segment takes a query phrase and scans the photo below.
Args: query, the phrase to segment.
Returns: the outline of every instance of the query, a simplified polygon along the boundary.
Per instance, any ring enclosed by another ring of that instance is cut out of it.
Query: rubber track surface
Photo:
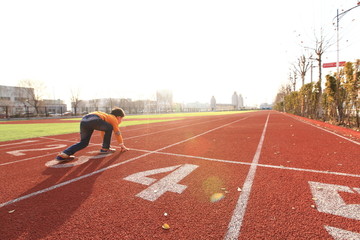
[[[0,240],[15,239],[360,239],[360,145],[356,131],[344,134],[337,129],[324,128],[309,121],[274,111],[259,111],[259,112],[207,117],[193,117],[170,122],[125,127],[121,128],[126,145],[132,151],[105,155],[97,154],[101,144],[100,135],[96,133],[88,147],[76,154],[76,159],[66,164],[57,164],[54,160],[55,155],[68,146],[78,141],[79,134],[71,134],[13,141],[0,143],[1,156],[0,161]],[[164,222],[171,227],[167,230],[162,228]]]

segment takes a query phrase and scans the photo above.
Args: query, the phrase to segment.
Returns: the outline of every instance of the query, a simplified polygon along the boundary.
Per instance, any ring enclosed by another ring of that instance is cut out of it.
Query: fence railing
[[[69,115],[70,111],[69,113],[66,108],[62,107],[38,107],[36,110],[34,107],[26,106],[0,106],[0,118],[22,118],[41,117],[45,117],[60,116]]]
[[[96,111],[100,111],[110,113],[112,107],[80,107],[75,110],[69,111],[64,107],[38,107],[37,110],[33,107],[25,106],[10,107],[12,106],[0,106],[0,119],[23,118],[49,117],[77,116],[82,116],[88,113]],[[170,108],[162,109],[151,108],[151,109],[139,107],[129,107],[125,106],[123,108],[126,114],[152,114],[165,113],[188,112],[205,112],[212,110],[209,108],[180,108],[174,109]]]

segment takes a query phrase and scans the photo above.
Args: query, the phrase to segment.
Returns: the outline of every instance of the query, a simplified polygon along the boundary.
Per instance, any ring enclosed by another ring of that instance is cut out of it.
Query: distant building
[[[47,116],[50,114],[61,114],[65,112],[67,107],[62,100],[43,100],[33,99],[34,93],[34,89],[30,88],[7,86],[0,85],[0,115],[3,117],[24,117],[37,114]],[[34,102],[37,101],[37,113],[36,111]]]
[[[211,111],[216,111],[216,100],[214,96],[213,95],[210,101],[210,107]]]
[[[42,109],[41,112],[43,113],[50,114],[61,115],[67,111],[67,106],[64,102],[64,101],[59,99],[55,100],[47,99],[43,99],[45,100],[41,100],[40,108]]]
[[[233,104],[216,104],[216,111],[234,111],[235,109]]]
[[[243,109],[244,107],[244,102],[243,98],[241,94],[240,93],[238,98],[239,100],[239,106],[238,104],[239,108],[239,109]]]
[[[27,91],[33,92],[33,89],[26,89],[18,87],[8,86],[4,86],[0,85],[0,114],[3,116],[10,116],[24,114],[25,110],[25,108],[29,106],[29,103],[28,103],[26,98],[24,97]]]
[[[243,109],[244,107],[243,99],[241,94],[238,95],[236,91],[235,91],[232,96],[231,100],[231,104],[224,103],[222,104],[218,103],[217,104],[214,96],[212,96],[210,103],[210,107],[211,111],[231,111]]]
[[[239,98],[236,91],[235,91],[233,95],[232,96],[232,104],[236,110],[239,109]]]
[[[139,100],[133,101],[129,98],[102,98],[100,99],[82,100],[78,103],[76,111],[77,114],[84,114],[95,111],[100,111],[110,113],[114,107],[120,107],[128,114],[148,113],[152,113],[156,112],[157,106],[157,102],[150,100]],[[75,112],[74,105],[76,104],[72,103],[72,111]]]
[[[189,103],[183,104],[183,111],[186,112],[200,112],[209,111],[210,108],[211,110],[209,103],[192,102],[194,103]]]
[[[160,90],[156,92],[157,106],[157,111],[160,112],[170,112],[172,111],[173,99],[173,95],[171,91],[169,90]]]
[[[272,109],[272,105],[267,103],[264,103],[260,104],[260,109]]]
[[[244,104],[242,95],[240,94],[238,95],[236,91],[235,91],[233,95],[232,96],[232,105],[234,106],[234,110],[239,110],[244,108]]]

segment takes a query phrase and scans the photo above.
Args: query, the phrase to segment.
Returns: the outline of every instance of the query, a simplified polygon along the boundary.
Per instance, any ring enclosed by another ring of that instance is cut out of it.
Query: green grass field
[[[73,118],[69,119],[63,119],[64,123],[38,123],[16,124],[1,124],[0,142],[23,139],[33,138],[37,137],[58,135],[79,132],[79,123],[81,118]],[[200,116],[210,116],[230,114],[243,113],[247,111],[238,112],[232,111],[230,112],[210,112],[188,113],[161,114],[155,115],[132,115],[126,116],[120,126],[121,127],[129,126],[134,125],[149,124],[159,122],[174,121],[179,120],[185,117]],[[67,122],[67,120],[78,120],[79,122]]]

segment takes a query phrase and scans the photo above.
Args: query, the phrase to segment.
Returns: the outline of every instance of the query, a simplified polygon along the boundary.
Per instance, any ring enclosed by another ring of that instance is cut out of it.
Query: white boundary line
[[[147,156],[155,152],[162,151],[163,150],[180,144],[191,140],[198,137],[214,131],[219,129],[230,125],[243,120],[245,119],[239,119],[209,130],[186,139],[170,145],[161,148],[154,151],[154,152],[146,153],[141,155],[116,164],[111,165],[88,174],[60,183],[44,189],[25,195],[20,197],[0,204],[0,208],[20,201],[31,197],[36,196],[41,194],[58,188],[83,179],[94,175],[105,171],[136,160],[143,157]]]
[[[256,164],[258,167],[270,168],[284,170],[288,170],[304,172],[316,173],[334,175],[350,177],[360,178],[360,174],[356,174],[340,172],[326,171],[310,169],[291,167],[273,165],[265,164],[258,164],[260,163]],[[136,149],[132,149],[132,151],[146,152],[156,154],[172,156],[180,157],[197,159],[216,162],[227,163],[238,165],[251,165],[254,163],[248,162],[243,162],[228,160],[212,158],[203,157],[188,155],[180,154],[165,152],[158,152],[146,150]]]
[[[239,236],[246,209],[253,183],[261,152],[263,143],[264,142],[265,134],[267,127],[270,113],[269,113],[266,120],[260,140],[252,162],[247,176],[244,183],[243,187],[235,208],[230,222],[228,226],[228,230],[225,236],[225,239],[231,239],[229,240],[238,239]]]
[[[306,121],[307,120],[302,120],[294,116],[291,116],[283,113],[283,115],[288,116],[286,117],[292,118],[298,121],[306,124],[319,129],[334,135],[344,139],[355,144],[360,145],[360,142],[358,142],[356,141],[341,135],[334,132],[326,129],[322,127],[320,127]]]

